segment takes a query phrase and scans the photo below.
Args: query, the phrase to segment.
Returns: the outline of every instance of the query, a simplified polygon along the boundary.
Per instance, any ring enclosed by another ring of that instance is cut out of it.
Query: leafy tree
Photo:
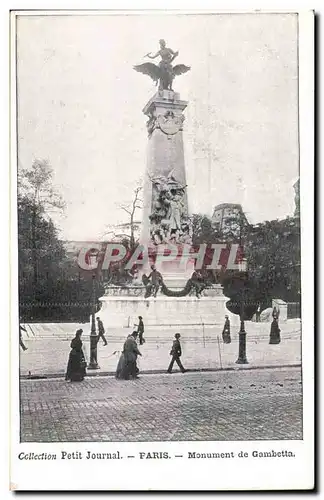
[[[255,313],[258,303],[263,308],[271,306],[272,298],[277,297],[289,302],[300,302],[300,221],[298,217],[288,217],[282,220],[267,221],[254,225],[243,225],[237,238],[237,231],[223,233],[213,226],[211,219],[205,215],[195,214],[192,219],[193,223],[193,242],[195,246],[201,243],[237,243],[242,245],[244,255],[247,260],[248,268],[246,275],[242,275],[236,271],[227,270],[223,272],[209,272],[207,276],[216,283],[220,282],[223,286],[225,295],[230,298],[229,309],[236,314],[239,313],[242,296],[243,280],[244,287],[245,317],[250,318]]]
[[[192,230],[192,240],[193,246],[199,245],[204,243],[209,244],[215,243],[219,239],[220,235],[218,231],[214,228],[211,219],[207,215],[201,214],[193,214],[191,218]]]
[[[288,217],[282,220],[267,221],[252,228],[246,243],[246,256],[248,260],[249,268],[249,282],[260,302],[269,304],[272,297],[277,297],[289,302],[300,302],[300,220],[296,217]]]
[[[20,169],[18,177],[18,186],[19,194],[26,197],[33,202],[35,206],[40,207],[42,211],[48,213],[54,210],[63,210],[65,207],[65,203],[62,198],[52,184],[53,176],[53,169],[47,160],[43,159],[36,159],[33,163],[31,169]]]
[[[18,246],[19,268],[19,289],[21,302],[25,304],[40,301],[45,301],[52,297],[56,283],[61,277],[62,265],[62,261],[65,255],[65,251],[62,243],[58,238],[57,231],[51,219],[46,219],[39,206],[26,196],[18,197]]]
[[[52,185],[53,169],[46,160],[35,160],[30,170],[23,169],[19,170],[18,185],[18,250],[20,313],[25,321],[88,321],[91,309],[92,274],[88,273],[81,274],[75,262],[68,257],[63,243],[59,238],[58,232],[49,214],[57,211],[63,211],[65,204],[61,197]],[[97,297],[103,295],[103,287],[99,284],[97,288]]]
[[[75,261],[67,256],[63,242],[58,238],[58,234],[52,220],[44,215],[32,201],[25,196],[18,199],[18,249],[20,314],[25,321],[81,321],[88,322],[91,310],[92,278],[92,273],[85,271],[81,273]],[[98,305],[98,298],[104,294],[104,288],[100,282],[96,279],[97,309]],[[37,282],[34,281],[34,269],[36,265],[37,271]]]
[[[33,270],[33,285],[37,290],[38,276],[38,252],[40,232],[37,227],[40,217],[45,218],[52,211],[63,210],[65,205],[61,197],[53,187],[52,184],[53,170],[47,160],[35,160],[32,165],[31,169],[20,169],[18,179],[18,195],[20,199],[29,200],[30,215],[30,232],[31,254],[31,263]]]

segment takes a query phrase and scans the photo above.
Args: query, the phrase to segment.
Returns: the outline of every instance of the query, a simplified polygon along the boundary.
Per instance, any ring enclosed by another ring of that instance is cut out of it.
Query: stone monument
[[[149,62],[133,67],[137,71],[149,75],[158,86],[158,90],[144,107],[143,112],[147,119],[148,146],[146,171],[144,183],[144,197],[143,216],[140,245],[148,251],[148,259],[140,269],[136,280],[124,287],[107,285],[105,294],[100,300],[102,304],[100,316],[107,326],[133,326],[140,314],[144,318],[147,326],[190,326],[223,324],[225,315],[229,313],[226,308],[227,300],[220,285],[205,286],[200,277],[200,273],[194,270],[195,260],[190,253],[192,240],[191,223],[189,213],[183,139],[184,112],[189,102],[180,99],[180,95],[172,89],[172,84],[175,77],[190,70],[190,67],[180,64],[173,67],[172,63],[179,53],[167,48],[164,40],[160,40],[160,49],[155,55],[147,54],[150,59],[161,57],[159,66]],[[171,252],[172,257],[168,258],[166,252]]]

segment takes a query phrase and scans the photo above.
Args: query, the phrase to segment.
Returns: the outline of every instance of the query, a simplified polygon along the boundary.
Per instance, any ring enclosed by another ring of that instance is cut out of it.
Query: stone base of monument
[[[191,295],[183,297],[171,297],[163,295],[159,292],[156,298],[152,297],[144,298],[145,292],[145,288],[140,286],[136,287],[109,287],[104,296],[99,299],[101,303],[101,308],[97,315],[101,318],[106,328],[116,327],[133,328],[134,324],[138,324],[138,316],[142,316],[146,327],[159,327],[163,328],[174,327],[181,328],[196,327],[203,324],[206,326],[220,325],[224,324],[226,313],[233,322],[233,327],[237,322],[237,318],[228,311],[226,307],[226,303],[229,299],[223,295],[223,289],[220,285],[216,285],[211,288],[205,289],[202,297],[198,299],[195,295]]]

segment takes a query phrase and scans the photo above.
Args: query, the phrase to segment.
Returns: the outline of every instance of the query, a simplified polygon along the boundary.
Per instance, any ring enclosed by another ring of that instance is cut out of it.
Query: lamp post
[[[240,320],[239,343],[239,351],[238,358],[236,361],[237,364],[248,364],[248,361],[246,357],[246,334],[244,321],[245,303],[245,282],[247,266],[247,262],[246,259],[242,258],[239,263],[239,270],[241,274],[242,283],[241,290],[240,316]]]
[[[90,345],[90,361],[88,367],[89,370],[95,370],[100,369],[97,360],[97,351],[98,337],[96,331],[95,317],[96,309],[96,274],[95,270],[97,266],[97,254],[92,252],[89,256],[90,264],[93,269],[92,280],[92,288],[91,311],[91,322]]]

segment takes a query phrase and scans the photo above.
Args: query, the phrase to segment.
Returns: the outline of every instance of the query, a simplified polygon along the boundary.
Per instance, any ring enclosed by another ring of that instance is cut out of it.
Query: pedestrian
[[[274,320],[275,319],[278,321],[280,313],[279,308],[277,309],[275,305],[272,312],[272,316]]]
[[[227,344],[231,343],[230,330],[230,323],[229,316],[227,315],[225,315],[225,322],[222,334],[223,341],[226,345]]]
[[[167,373],[171,373],[172,371],[173,365],[175,361],[178,365],[182,373],[186,371],[181,362],[180,358],[182,354],[181,346],[179,338],[181,337],[179,333],[175,333],[175,339],[173,342],[172,348],[171,349],[170,354],[172,357],[171,361],[168,368]]]
[[[138,316],[139,321],[137,329],[138,336],[140,345],[144,345],[142,344],[145,343],[145,339],[143,338],[144,330],[144,325],[142,316]]]
[[[261,310],[260,303],[257,304],[256,317],[256,322],[260,322]]]
[[[280,333],[281,331],[279,327],[277,318],[274,317],[272,322],[271,324],[270,337],[269,344],[278,344],[281,342]]]
[[[67,381],[83,381],[86,374],[86,363],[84,353],[82,347],[82,343],[81,336],[84,330],[80,329],[76,331],[75,337],[72,340],[70,345],[71,349],[69,357],[65,379]]]
[[[131,378],[134,379],[138,377],[139,370],[137,366],[137,357],[142,355],[138,349],[136,340],[137,338],[137,332],[133,331],[131,335],[128,336],[124,344],[123,352],[125,365],[123,377],[118,377],[127,379]]]
[[[28,349],[25,345],[23,341],[22,335],[22,331],[26,332],[27,334],[27,330],[20,324],[19,325],[19,343],[23,350],[24,351],[26,351]]]
[[[124,349],[123,349],[117,365],[115,376],[116,379],[128,379],[128,377],[126,365],[126,361],[124,351]]]
[[[105,346],[107,345],[107,341],[105,335],[105,330],[103,324],[103,323],[100,318],[101,317],[97,317],[98,336],[98,343],[101,337],[104,343],[104,347]]]

